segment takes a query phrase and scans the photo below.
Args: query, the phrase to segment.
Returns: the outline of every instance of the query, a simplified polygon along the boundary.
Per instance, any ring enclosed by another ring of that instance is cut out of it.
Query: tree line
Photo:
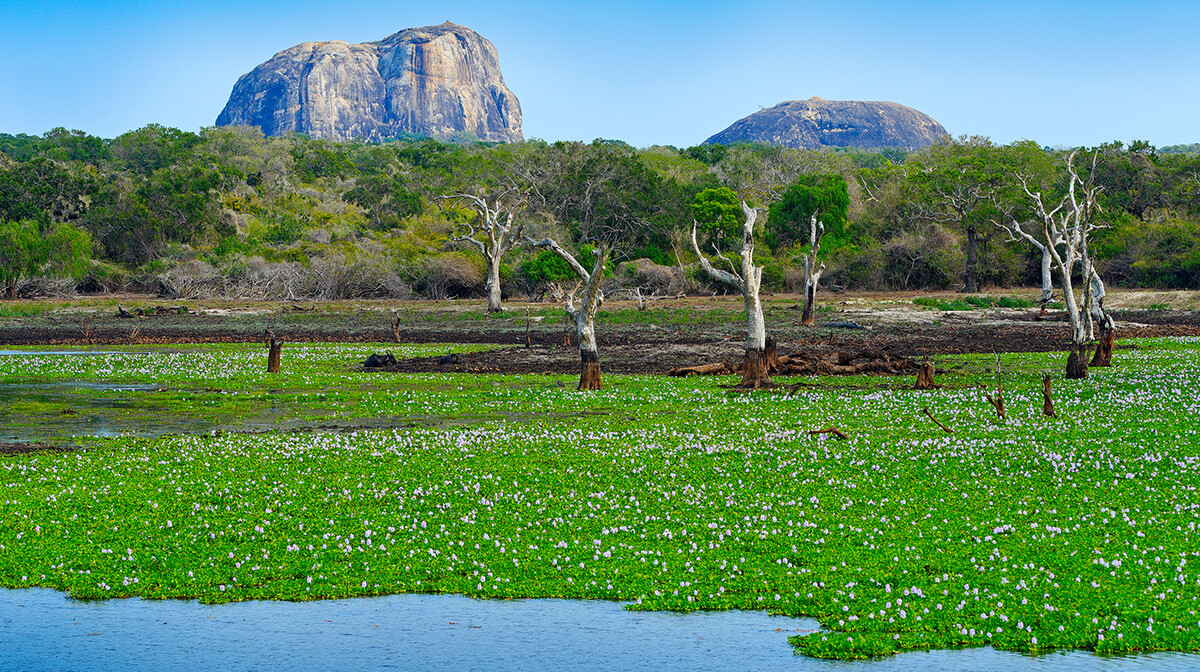
[[[1042,284],[1045,255],[1011,226],[1041,222],[1034,192],[1049,204],[1073,185],[1067,157],[1087,158],[1095,196],[1089,254],[1096,274],[1111,285],[1200,288],[1200,152],[1195,145],[1159,149],[1139,141],[1069,149],[1046,148],[1028,140],[1001,146],[981,137],[952,138],[920,151],[799,150],[759,145],[635,148],[619,141],[492,144],[413,138],[384,143],[334,142],[294,135],[268,138],[254,128],[206,128],[196,133],[151,124],[109,140],[59,128],[38,136],[0,134],[0,277],[10,298],[54,291],[109,291],[136,286],[174,296],[301,297],[539,295],[575,278],[573,263],[611,275],[606,262],[630,261],[620,281],[649,292],[720,286],[698,263],[706,255],[734,270],[748,249],[766,290],[798,291],[817,286],[852,289],[962,289],[971,293],[986,287]],[[487,217],[520,228],[497,264],[488,260]],[[758,213],[751,233],[758,245],[745,247],[743,200]],[[544,243],[551,239],[571,260]]]

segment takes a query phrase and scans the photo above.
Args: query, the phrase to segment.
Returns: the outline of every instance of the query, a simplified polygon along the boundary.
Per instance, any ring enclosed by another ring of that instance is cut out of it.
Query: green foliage
[[[9,221],[0,220],[0,280],[4,285],[10,297],[15,298],[17,285],[20,279],[34,277],[65,276],[78,279],[88,269],[90,255],[90,239],[86,233],[64,223],[46,227],[33,220]]]
[[[729,149],[728,145],[716,144],[710,145],[702,145],[689,148],[683,151],[684,155],[710,166],[717,164],[725,157]]]
[[[114,139],[108,150],[118,167],[146,177],[159,170],[183,163],[201,141],[201,137],[197,134],[155,124],[150,124],[140,129],[126,133]]]
[[[361,207],[370,214],[371,227],[382,230],[387,230],[400,227],[404,218],[420,215],[423,211],[423,205],[420,195],[405,188],[403,179],[377,174],[359,178],[352,189],[343,194],[342,198]]]
[[[1117,218],[1113,228],[1102,231],[1095,247],[1097,258],[1103,260],[1105,272],[1119,283],[1133,286],[1200,289],[1200,228],[1193,222],[1170,216],[1147,222],[1126,216]]]
[[[302,137],[297,137],[291,149],[291,155],[295,162],[295,171],[303,182],[314,183],[322,179],[339,179],[358,174],[358,170],[350,160],[346,145],[322,140],[309,139]]]
[[[0,134],[0,220],[35,221],[46,228],[63,221],[81,226],[97,244],[97,258],[133,269],[150,262],[180,243],[215,259],[233,251],[224,241],[236,231],[276,245],[292,243],[321,228],[338,240],[367,235],[388,249],[397,261],[440,255],[460,213],[453,209],[425,212],[433,198],[473,188],[514,189],[528,196],[528,220],[567,230],[574,245],[600,240],[616,244],[616,258],[646,257],[670,264],[677,235],[698,221],[705,250],[716,244],[730,253],[740,239],[738,191],[763,206],[795,181],[820,187],[818,175],[839,175],[850,187],[844,217],[825,212],[827,280],[852,289],[949,288],[962,274],[966,237],[975,236],[978,249],[975,275],[981,283],[1002,286],[1037,280],[1036,260],[1026,246],[997,235],[991,219],[1030,219],[1028,200],[1015,176],[1024,175],[1031,188],[1052,196],[1062,189],[1064,153],[1025,141],[999,147],[983,138],[962,138],[910,154],[842,149],[811,151],[759,145],[634,148],[623,142],[447,143],[413,136],[376,144],[317,140],[302,136],[266,137],[257,128],[209,127],[198,134],[152,124],[106,141],[77,130],[53,129],[39,136]],[[1107,282],[1175,287],[1200,287],[1194,241],[1200,209],[1200,155],[1136,142],[1098,147],[1096,180],[1103,186],[1100,219],[1110,227],[1097,233],[1095,250]],[[795,193],[775,203],[763,240],[783,260],[807,238],[807,216],[784,217]],[[402,230],[404,250],[390,237]]]
[[[556,254],[549,250],[541,250],[528,258],[520,265],[520,272],[522,276],[532,283],[537,284],[556,282],[564,282],[572,280],[577,276],[568,263]]]
[[[303,233],[303,225],[298,217],[289,212],[285,212],[281,216],[279,221],[268,229],[264,237],[265,241],[275,244],[286,245],[299,240]]]
[[[932,309],[943,311],[969,311],[997,307],[1015,309],[1026,309],[1032,306],[1031,301],[1014,297],[1006,296],[996,298],[983,295],[966,295],[962,297],[946,300],[933,297],[917,297],[912,300],[913,304]]]
[[[778,200],[771,204],[765,230],[767,244],[775,251],[796,243],[808,244],[812,217],[815,213],[819,221],[824,223],[825,229],[823,244],[832,249],[847,244],[847,215],[850,203],[848,185],[844,177],[838,174],[803,175],[787,188]]]
[[[727,187],[718,187],[703,190],[695,196],[690,208],[691,215],[703,237],[698,241],[704,250],[714,247],[722,251],[740,249],[744,219],[737,194]]]
[[[665,251],[657,247],[648,246],[635,249],[625,255],[627,259],[634,260],[644,258],[648,259],[656,264],[664,266],[668,266],[674,263],[670,255]]]

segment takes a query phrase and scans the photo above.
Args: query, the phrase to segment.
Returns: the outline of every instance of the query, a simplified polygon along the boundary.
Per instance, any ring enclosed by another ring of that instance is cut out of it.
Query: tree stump
[[[598,390],[602,389],[601,378],[601,370],[597,352],[593,350],[580,350],[581,356],[581,376],[577,390]]]
[[[1044,403],[1043,412],[1046,417],[1056,417],[1056,413],[1054,407],[1051,395],[1051,378],[1047,373],[1043,378],[1042,392]]]
[[[914,389],[921,390],[926,390],[935,389],[939,387],[934,381],[935,367],[932,361],[926,356],[921,364]]]
[[[274,334],[269,330],[267,330],[268,359],[267,370],[268,373],[279,373],[281,369],[281,351],[283,342],[276,340]]]
[[[1106,323],[1101,329],[1099,341],[1090,365],[1094,367],[1111,367],[1113,350],[1115,342],[1115,329],[1111,328]]]
[[[783,366],[777,353],[777,342],[774,336],[768,335],[765,340],[764,365],[768,373],[777,373],[782,370]]]
[[[1088,375],[1087,366],[1088,368],[1087,360],[1079,345],[1073,345],[1068,358],[1065,378],[1072,380],[1086,379]]]
[[[805,298],[802,311],[801,322],[801,326],[814,326],[815,322],[815,299],[816,285],[810,284],[805,287]]]
[[[759,389],[772,386],[769,375],[765,351],[757,348],[746,348],[742,371],[742,380],[738,387],[748,389]]]

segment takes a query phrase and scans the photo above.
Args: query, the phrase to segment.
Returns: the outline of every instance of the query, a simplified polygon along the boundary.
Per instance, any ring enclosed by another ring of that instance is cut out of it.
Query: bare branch
[[[744,291],[744,286],[742,277],[736,274],[715,268],[707,258],[700,250],[697,240],[697,225],[694,220],[691,238],[693,250],[699,259],[701,269],[715,279],[731,286],[735,288],[739,291]]]
[[[537,241],[525,235],[524,240],[533,246],[550,250],[568,263],[580,278],[585,282],[590,282],[591,278],[591,274],[568,252],[564,249],[554,240],[547,238]]]

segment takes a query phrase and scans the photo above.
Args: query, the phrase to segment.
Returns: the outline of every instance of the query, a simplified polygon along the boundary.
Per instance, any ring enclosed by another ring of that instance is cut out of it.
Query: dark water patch
[[[164,390],[159,385],[84,381],[53,381],[49,382],[0,384],[0,442],[56,442],[67,437],[78,436],[109,437],[160,429],[157,422],[148,425],[144,414],[136,412],[146,406],[146,394]],[[125,417],[130,412],[136,413],[133,417]]]
[[[1200,655],[1169,653],[1122,657],[1100,657],[1088,652],[1056,653],[1033,657],[989,648],[909,653],[876,661],[823,661],[794,656],[786,636],[818,627],[814,620],[770,617],[761,612],[699,612],[686,614],[626,611],[613,602],[553,600],[478,600],[446,595],[398,595],[376,598],[310,602],[248,602],[211,606],[182,601],[121,600],[90,602],[72,601],[54,590],[0,590],[0,669],[58,671],[198,669],[245,670],[491,670],[624,670],[886,672],[933,672],[941,670],[976,670],[987,672],[1134,670],[1169,672],[1198,669]]]
[[[15,443],[0,443],[0,455],[11,454],[24,454],[42,452],[68,452],[79,450],[78,446],[66,444],[60,444],[37,442],[19,442]]]

